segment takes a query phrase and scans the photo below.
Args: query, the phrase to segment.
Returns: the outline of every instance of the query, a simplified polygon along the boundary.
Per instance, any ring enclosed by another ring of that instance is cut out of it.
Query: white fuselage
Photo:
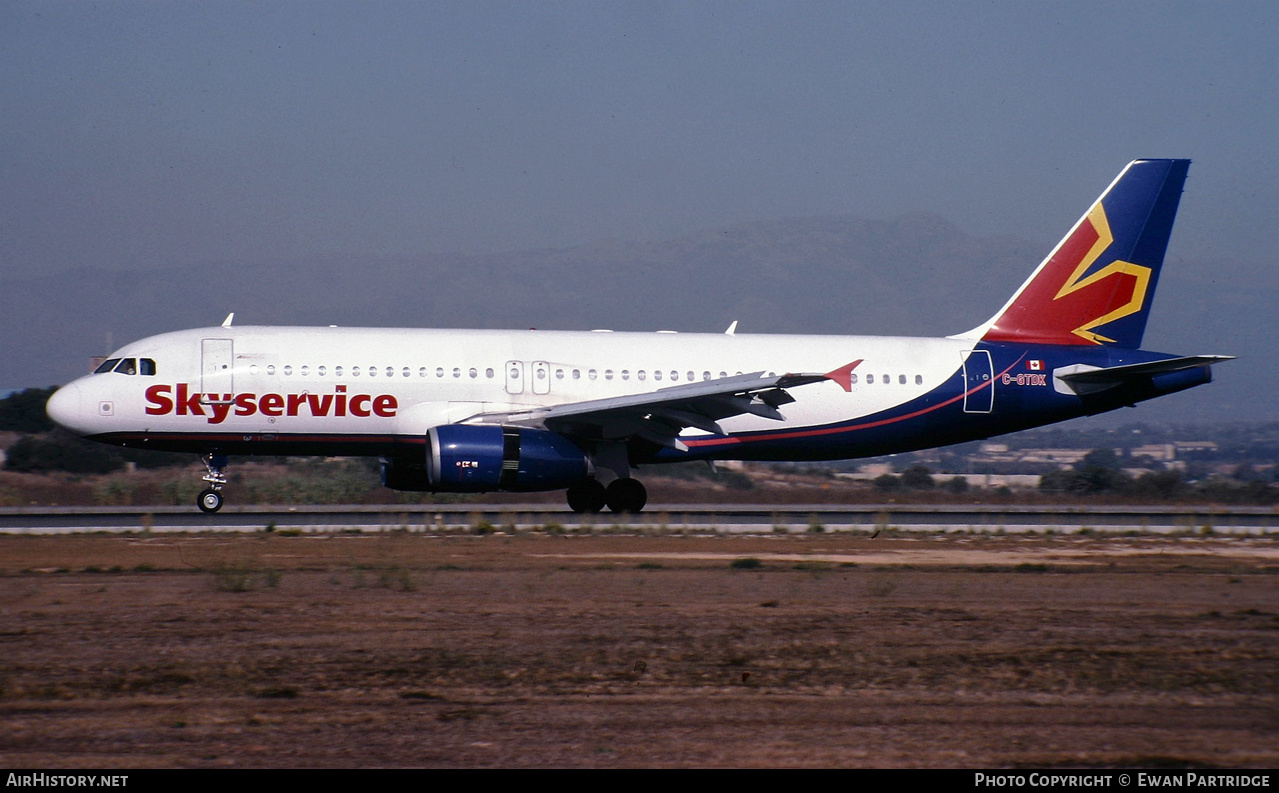
[[[387,435],[420,437],[431,427],[465,420],[468,416],[614,397],[745,373],[826,372],[860,359],[850,391],[828,381],[791,389],[797,401],[782,408],[784,423],[747,414],[724,420],[727,433],[822,425],[876,413],[928,393],[956,374],[974,343],[965,340],[886,337],[605,332],[442,330],[244,326],[195,329],[150,337],[120,348],[110,358],[155,360],[155,375],[124,375],[112,372],[87,376],[62,389],[50,408],[61,423],[88,437],[110,433],[161,434]],[[706,432],[687,428],[681,437],[694,438]]]

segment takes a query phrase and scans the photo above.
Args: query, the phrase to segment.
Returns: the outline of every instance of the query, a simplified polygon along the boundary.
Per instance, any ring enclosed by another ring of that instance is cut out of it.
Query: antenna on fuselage
[[[221,326],[224,327],[231,327],[234,316],[234,312],[230,312],[227,316]]]

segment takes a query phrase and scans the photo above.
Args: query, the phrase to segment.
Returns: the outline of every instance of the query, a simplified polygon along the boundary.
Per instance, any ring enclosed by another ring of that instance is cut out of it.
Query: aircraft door
[[[992,411],[994,390],[992,361],[989,351],[983,350],[967,351],[964,363],[965,389],[963,411],[967,413],[988,413]]]
[[[545,394],[549,393],[550,387],[550,367],[548,362],[542,361],[536,361],[532,363],[532,389],[535,394]]]
[[[202,339],[202,359],[201,392],[208,394],[221,394],[234,393],[233,380],[233,341],[229,339]]]
[[[524,390],[524,365],[522,361],[508,361],[505,366],[506,388],[506,393],[514,395],[521,394]]]

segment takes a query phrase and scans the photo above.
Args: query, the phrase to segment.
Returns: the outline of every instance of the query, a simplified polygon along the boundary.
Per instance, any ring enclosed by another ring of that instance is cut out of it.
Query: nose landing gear
[[[203,481],[209,482],[211,486],[201,491],[197,498],[197,505],[203,512],[209,514],[217,512],[223,506],[223,497],[221,491],[227,480],[225,469],[227,462],[226,455],[210,453],[201,456],[201,460],[205,465],[208,473],[203,477]]]

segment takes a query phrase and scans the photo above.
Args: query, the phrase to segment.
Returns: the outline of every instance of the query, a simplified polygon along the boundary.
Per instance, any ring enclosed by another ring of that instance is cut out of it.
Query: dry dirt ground
[[[9,767],[57,768],[415,766],[789,766],[954,767],[1041,766],[1279,766],[1279,546],[1273,539],[1203,538],[762,536],[758,537],[290,535],[0,537],[0,763]],[[756,570],[730,564],[747,556],[762,561]]]

